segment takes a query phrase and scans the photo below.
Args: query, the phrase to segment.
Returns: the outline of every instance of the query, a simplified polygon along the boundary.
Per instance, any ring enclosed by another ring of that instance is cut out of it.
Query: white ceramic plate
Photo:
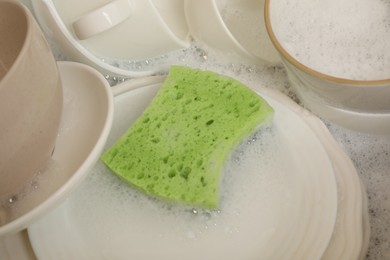
[[[279,259],[319,259],[326,250],[333,232],[337,213],[337,185],[331,160],[316,134],[303,118],[312,116],[303,110],[283,105],[286,100],[273,92],[262,93],[276,110],[271,136],[264,139],[278,142],[279,149],[270,149],[278,154],[265,154],[261,171],[261,181],[252,191],[246,191],[243,197],[239,188],[229,196],[221,205],[220,212],[193,213],[184,210],[184,218],[194,219],[180,224],[173,213],[180,212],[182,208],[174,206],[160,208],[163,203],[148,198],[129,188],[107,171],[101,163],[97,163],[89,176],[70,198],[60,206],[28,229],[30,239],[35,253],[40,260],[49,259],[157,259],[214,259],[252,259],[260,254],[266,258]],[[143,111],[155,94],[160,84],[155,84],[121,94],[115,98],[115,113],[113,127],[106,146],[111,145]],[[228,204],[231,199],[240,202]],[[257,156],[252,161],[261,161]],[[248,184],[243,181],[241,188]]]
[[[94,165],[104,146],[112,124],[113,112],[113,99],[110,87],[104,77],[95,70],[82,64],[70,62],[59,62],[58,65],[63,86],[64,102],[62,119],[54,153],[51,164],[47,171],[41,174],[31,191],[26,194],[18,194],[18,201],[14,202],[12,206],[0,212],[7,221],[4,225],[0,226],[0,237],[4,235],[17,232],[25,228],[54,207],[60,204],[69,194],[84,178],[90,168]]]

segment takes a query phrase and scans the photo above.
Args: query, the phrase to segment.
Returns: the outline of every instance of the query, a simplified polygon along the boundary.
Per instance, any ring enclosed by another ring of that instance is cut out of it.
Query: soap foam
[[[343,78],[359,80],[377,80],[390,79],[390,0],[355,0],[349,1],[327,0],[281,0],[272,2],[271,9],[271,17],[284,17],[273,24],[273,29],[279,41],[286,50],[300,62],[313,69],[326,74]]]

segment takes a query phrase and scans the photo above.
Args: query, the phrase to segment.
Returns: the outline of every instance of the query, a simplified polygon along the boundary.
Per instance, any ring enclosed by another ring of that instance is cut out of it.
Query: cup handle
[[[128,0],[116,0],[107,4],[84,15],[72,24],[74,32],[79,39],[83,40],[105,31],[113,27],[127,19],[131,14],[131,8]]]

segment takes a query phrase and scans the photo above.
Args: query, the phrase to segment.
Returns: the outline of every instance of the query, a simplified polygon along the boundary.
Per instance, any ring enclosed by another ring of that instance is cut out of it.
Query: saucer
[[[25,228],[47,213],[53,208],[61,203],[82,181],[86,176],[90,168],[94,165],[102,151],[111,127],[113,115],[113,98],[110,87],[104,77],[95,70],[85,65],[72,62],[57,62],[59,69],[63,87],[64,102],[61,123],[52,160],[46,170],[40,174],[25,194],[18,194],[13,197],[14,202],[0,212],[6,221],[0,228],[0,237],[17,232]]]
[[[221,256],[228,248],[235,249],[224,245],[235,243],[238,236],[243,244],[255,242],[256,251],[269,256],[278,253],[281,259],[294,255],[298,257],[304,255],[312,259],[319,258],[325,251],[333,233],[337,212],[337,187],[332,161],[316,134],[305,121],[309,114],[300,109],[297,113],[287,106],[284,99],[270,91],[262,94],[276,110],[274,121],[278,137],[283,144],[282,168],[270,171],[264,170],[263,183],[253,192],[254,198],[235,205],[251,204],[250,210],[238,209],[240,216],[236,220],[242,232],[237,232],[228,225],[226,239],[211,225],[202,231],[209,243],[179,240],[180,246],[174,250],[169,242],[175,236],[176,222],[171,230],[172,218],[163,215],[155,221],[161,224],[149,223],[159,211],[154,210],[154,204],[138,194],[136,203],[117,198],[114,194],[123,195],[123,184],[113,176],[98,162],[88,177],[76,191],[62,204],[28,229],[29,237],[36,255],[41,259],[50,259],[59,255],[67,259],[78,259],[83,256],[87,259],[97,259],[101,257],[109,259],[133,258],[138,259],[143,256],[157,252],[161,253],[167,250],[179,258],[194,259],[201,258],[192,251],[188,253],[186,249],[202,248],[201,252],[208,252],[217,259],[231,259]],[[142,112],[154,96],[160,84],[157,83],[139,88],[129,87],[132,91],[113,91],[120,93],[115,98],[115,112],[113,126],[106,146],[112,144]],[[134,203],[144,205],[155,214],[142,213],[143,209],[134,210]],[[148,238],[160,239],[159,243],[151,242]],[[154,244],[153,252],[147,249],[150,243]],[[113,186],[106,186],[106,177]],[[317,118],[314,123],[324,126]],[[246,255],[250,250],[240,249]],[[301,164],[303,155],[307,163]],[[302,147],[297,154],[296,147]],[[127,223],[127,225],[115,225],[118,223]],[[298,138],[290,138],[293,134]],[[215,240],[216,236],[223,240]]]

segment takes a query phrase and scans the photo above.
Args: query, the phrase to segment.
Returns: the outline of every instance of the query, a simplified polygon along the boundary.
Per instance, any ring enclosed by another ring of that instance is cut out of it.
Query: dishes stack
[[[157,255],[161,259],[273,259],[363,259],[368,245],[369,231],[366,195],[351,161],[339,147],[321,121],[280,93],[266,89],[259,92],[276,110],[272,129],[263,129],[252,145],[269,148],[262,151],[263,164],[252,164],[262,160],[244,150],[253,148],[242,146],[239,154],[245,154],[240,160],[246,164],[246,180],[253,182],[252,175],[261,174],[260,180],[252,190],[241,189],[249,183],[242,182],[242,186],[225,186],[233,190],[232,194],[225,193],[219,211],[206,211],[182,207],[151,199],[123,184],[109,173],[101,163],[96,164],[90,175],[70,198],[58,208],[30,227],[28,233],[31,244],[38,259],[154,259]],[[116,94],[114,124],[106,146],[111,145],[145,109],[161,84],[152,79],[125,83],[112,88]],[[230,178],[227,172],[224,178]]]
[[[65,2],[56,0],[30,0],[37,18],[47,36],[66,58],[92,66],[104,74],[123,78],[148,76],[167,71],[168,54],[181,55],[183,50],[191,45],[192,39],[221,53],[221,57],[228,57],[233,60],[244,60],[250,63],[279,63],[280,59],[267,34],[263,21],[264,1],[233,1],[215,0],[202,2],[191,0],[172,0],[168,1],[154,0],[117,0],[113,1],[91,0]],[[251,26],[256,23],[260,26]],[[76,4],[79,8],[73,8]],[[250,26],[251,30],[246,29]]]
[[[213,211],[191,208],[170,204],[150,198],[127,186],[117,179],[98,161],[86,178],[85,174],[94,163],[103,147],[111,124],[111,94],[114,94],[115,111],[113,126],[106,145],[106,149],[129,127],[149,104],[162,82],[162,77],[141,78],[157,71],[124,71],[103,62],[78,43],[71,41],[70,32],[55,12],[55,1],[34,0],[33,5],[44,29],[61,38],[63,45],[75,52],[72,58],[95,67],[102,72],[131,77],[142,77],[118,85],[108,90],[107,83],[101,75],[84,65],[78,64],[58,63],[65,83],[65,118],[68,125],[63,126],[60,138],[63,142],[57,145],[55,155],[58,159],[66,159],[64,165],[72,167],[57,188],[43,204],[9,225],[9,229],[0,229],[0,234],[21,229],[50,209],[72,191],[71,195],[59,206],[29,227],[27,231],[0,238],[0,259],[14,259],[14,252],[24,252],[20,259],[139,259],[363,259],[368,246],[369,230],[367,210],[367,197],[352,162],[335,141],[321,121],[280,93],[267,89],[256,89],[276,110],[272,126],[262,129],[238,148],[227,165],[222,185],[220,209]],[[122,5],[129,2],[118,0],[111,3]],[[107,100],[105,118],[102,100]],[[192,1],[187,0],[185,6],[191,6]],[[85,149],[74,149],[75,144]],[[80,123],[85,126],[80,130]]]

